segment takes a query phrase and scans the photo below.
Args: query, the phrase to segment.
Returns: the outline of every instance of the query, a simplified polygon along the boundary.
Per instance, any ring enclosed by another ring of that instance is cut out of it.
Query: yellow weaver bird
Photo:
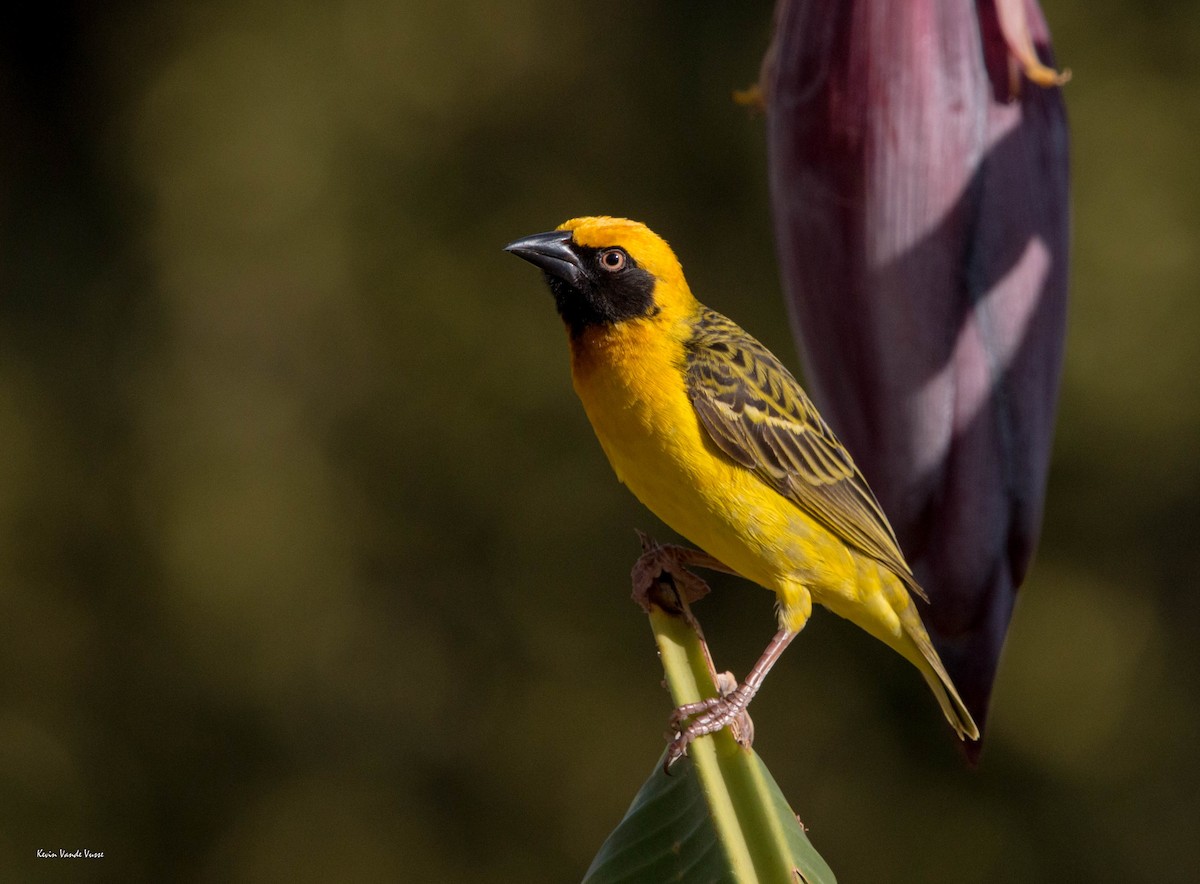
[[[978,739],[979,732],[932,645],[910,594],[925,598],[901,552],[890,525],[859,470],[792,375],[772,353],[733,322],[695,300],[669,244],[641,223],[613,217],[584,217],[509,244],[506,249],[543,270],[568,333],[574,387],[617,477],[658,517],[732,571],[776,593],[779,630],[745,680],[730,694],[677,709],[672,721],[680,727],[671,752],[680,755],[693,738],[725,728],[744,711],[776,660],[809,619],[814,600],[893,648],[920,670],[959,739]]]

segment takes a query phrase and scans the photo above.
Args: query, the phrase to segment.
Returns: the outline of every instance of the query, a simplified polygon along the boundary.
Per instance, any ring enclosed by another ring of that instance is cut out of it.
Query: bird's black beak
[[[572,246],[572,231],[550,231],[521,238],[505,246],[505,250],[526,260],[543,270],[547,275],[561,279],[573,288],[578,288],[584,283],[584,271],[578,255]]]

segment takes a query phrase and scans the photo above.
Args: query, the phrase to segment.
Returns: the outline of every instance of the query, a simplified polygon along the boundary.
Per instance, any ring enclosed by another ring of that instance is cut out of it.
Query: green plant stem
[[[759,764],[749,749],[738,744],[727,728],[718,733],[698,738],[689,747],[688,751],[709,804],[715,825],[738,881],[785,882],[795,880],[787,836],[780,823]],[[649,617],[672,698],[677,706],[695,702],[718,695],[711,662],[701,638],[684,617],[652,605]]]

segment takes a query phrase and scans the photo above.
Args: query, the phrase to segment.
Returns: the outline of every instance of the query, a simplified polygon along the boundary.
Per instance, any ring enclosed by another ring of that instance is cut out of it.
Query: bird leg
[[[790,630],[779,630],[771,641],[742,684],[727,693],[723,691],[721,696],[681,706],[674,711],[670,720],[674,735],[667,752],[666,768],[670,766],[687,752],[688,745],[697,737],[714,733],[741,720],[749,704],[757,692],[771,668],[798,633]]]

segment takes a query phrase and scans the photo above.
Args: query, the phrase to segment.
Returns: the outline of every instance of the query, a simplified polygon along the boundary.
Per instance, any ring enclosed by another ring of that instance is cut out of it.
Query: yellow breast
[[[572,371],[575,388],[602,446],[618,476],[648,508],[673,529],[749,579],[780,593],[799,581],[812,587],[853,585],[856,566],[842,544],[798,508],[752,473],[720,452],[701,425],[686,391],[684,342],[689,335],[685,320],[674,330],[649,317],[609,327],[590,329],[572,342]]]

